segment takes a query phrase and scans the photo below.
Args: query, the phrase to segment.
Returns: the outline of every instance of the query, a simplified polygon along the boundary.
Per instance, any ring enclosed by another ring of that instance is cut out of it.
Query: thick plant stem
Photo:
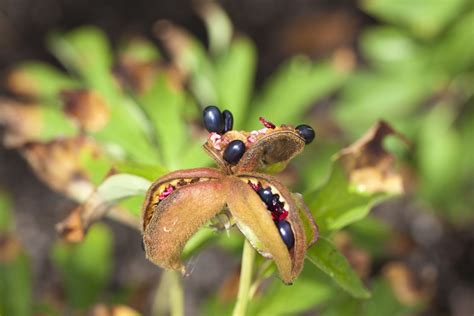
[[[179,272],[173,271],[171,277],[172,281],[170,285],[170,312],[171,316],[184,316],[184,296],[182,282],[182,277]]]
[[[152,308],[152,315],[157,316],[171,315],[172,316],[184,316],[184,297],[181,279],[181,276],[178,272],[170,270],[164,270],[159,286],[156,292]]]
[[[251,245],[248,240],[245,240],[243,251],[241,270],[240,276],[238,296],[237,297],[237,301],[233,311],[233,316],[245,316],[248,303],[250,297],[249,293],[252,281],[253,268],[255,257],[255,251]]]

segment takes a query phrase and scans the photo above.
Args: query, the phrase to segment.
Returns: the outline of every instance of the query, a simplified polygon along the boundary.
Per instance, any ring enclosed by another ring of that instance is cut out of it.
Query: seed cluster
[[[290,223],[286,219],[288,216],[288,211],[284,209],[285,203],[280,200],[280,194],[273,194],[271,187],[264,187],[260,182],[254,183],[249,180],[248,183],[251,188],[256,192],[269,210],[282,238],[288,249],[291,249],[294,245],[294,235]]]

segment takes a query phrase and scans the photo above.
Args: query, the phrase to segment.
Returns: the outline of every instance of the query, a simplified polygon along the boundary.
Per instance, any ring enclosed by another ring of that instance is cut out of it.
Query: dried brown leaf
[[[21,69],[15,69],[9,73],[7,79],[6,84],[9,90],[15,94],[20,95],[31,97],[37,96],[39,88],[36,80],[29,74],[25,71]]]
[[[99,154],[99,150],[95,143],[88,139],[83,137],[75,137],[77,138],[58,139],[46,143],[34,142],[29,143],[21,148],[21,153],[29,163],[38,177],[56,191],[61,192],[77,201],[83,201],[93,192],[94,187],[88,178],[85,171],[80,163],[80,159],[81,153],[88,152],[92,155]]]
[[[56,229],[62,238],[68,242],[75,243],[80,242],[83,240],[85,233],[85,228],[83,224],[81,213],[81,207],[79,206],[74,208],[71,212],[66,219],[60,222],[56,225]]]
[[[61,94],[64,104],[64,109],[65,113],[79,124],[84,131],[97,132],[107,125],[110,115],[110,110],[104,99],[96,91],[81,89],[76,90],[71,90],[63,91]]]
[[[401,175],[395,168],[395,160],[394,156],[385,150],[383,146],[384,138],[390,135],[396,136],[407,144],[410,143],[404,136],[394,130],[390,125],[383,121],[380,121],[373,126],[369,130],[363,137],[351,145],[341,150],[336,157],[343,165],[349,178],[351,183],[361,191],[371,193],[381,192],[394,193],[396,194],[404,192],[403,179]]]
[[[40,107],[36,104],[30,104],[22,103],[8,99],[0,98],[0,126],[5,126],[5,134],[3,142],[6,147],[18,147],[26,143],[26,142],[39,139],[39,137],[43,127],[42,117]]]
[[[415,305],[421,302],[426,299],[427,295],[427,289],[422,288],[418,283],[416,279],[415,274],[410,270],[406,264],[399,262],[392,262],[383,267],[383,274],[388,280],[395,295],[400,302],[406,305]]]
[[[21,245],[19,241],[13,236],[8,234],[0,234],[0,263],[7,263],[12,261],[17,257],[21,250]]]

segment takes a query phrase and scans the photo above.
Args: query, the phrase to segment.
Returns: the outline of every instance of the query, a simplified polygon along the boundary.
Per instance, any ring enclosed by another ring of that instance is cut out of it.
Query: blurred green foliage
[[[415,183],[414,199],[421,200],[449,222],[461,223],[472,217],[474,163],[474,119],[473,102],[474,80],[474,5],[468,1],[430,1],[366,0],[360,8],[380,22],[363,30],[357,46],[365,65],[351,72],[339,70],[330,60],[312,61],[302,56],[296,56],[285,62],[263,85],[261,91],[253,91],[256,62],[256,50],[251,40],[242,36],[233,36],[232,26],[224,12],[218,11],[204,17],[209,34],[210,53],[192,35],[184,34],[186,47],[171,53],[176,67],[187,76],[187,88],[173,86],[167,69],[156,68],[151,85],[145,91],[121,84],[112,71],[122,57],[127,56],[137,63],[162,63],[162,54],[153,43],[142,39],[123,42],[115,54],[103,32],[93,27],[85,27],[65,33],[53,33],[48,41],[51,51],[67,69],[67,74],[41,62],[27,62],[18,66],[34,88],[30,93],[41,104],[44,127],[39,138],[43,141],[86,133],[100,144],[106,155],[99,157],[81,156],[80,164],[91,176],[89,180],[98,188],[95,194],[111,205],[117,203],[137,218],[147,184],[167,171],[212,164],[200,148],[205,136],[189,127],[200,121],[201,108],[209,104],[215,104],[233,111],[236,129],[256,129],[259,115],[276,122],[292,124],[318,122],[319,118],[307,114],[320,99],[338,95],[324,119],[332,122],[343,131],[345,137],[333,136],[319,140],[298,161],[297,168],[305,200],[318,222],[322,238],[309,252],[305,271],[291,288],[275,280],[251,304],[248,315],[289,315],[317,307],[325,315],[400,315],[415,310],[399,302],[386,280],[378,276],[368,286],[373,296],[365,302],[355,298],[367,298],[371,295],[344,256],[331,242],[331,237],[346,226],[356,245],[368,251],[373,258],[383,256],[390,229],[374,218],[366,218],[373,205],[385,199],[388,195],[363,193],[350,185],[339,164],[329,158],[348,141],[358,137],[378,119],[385,119],[413,141],[410,149],[393,147]],[[61,278],[69,306],[73,309],[84,309],[104,299],[101,295],[111,277],[113,236],[104,224],[94,224],[82,244],[70,245],[58,241],[51,251],[51,259]],[[0,315],[31,315],[31,273],[26,254],[21,250],[10,262],[0,262]],[[63,113],[60,91],[75,88],[93,90],[103,97],[110,111],[108,124],[99,131],[83,131]],[[184,256],[189,257],[213,240],[232,251],[241,246],[231,238],[203,229],[187,245]],[[201,311],[206,315],[230,313],[233,302],[221,303],[217,296],[211,296]],[[5,234],[13,230],[13,216],[3,195],[0,199],[0,233]],[[102,182],[111,168],[118,174]]]

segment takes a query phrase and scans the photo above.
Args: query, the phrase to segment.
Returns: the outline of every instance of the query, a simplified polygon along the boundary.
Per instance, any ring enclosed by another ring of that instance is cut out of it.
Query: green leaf
[[[243,124],[253,86],[256,63],[256,50],[253,44],[249,39],[241,37],[233,41],[227,52],[217,58],[215,65],[216,75],[216,88],[219,98],[219,106],[223,109],[228,109],[233,113],[234,119],[234,127],[236,130],[243,128]]]
[[[168,81],[168,79],[164,73],[159,73],[153,86],[145,95],[140,97],[141,103],[149,118],[152,122],[155,131],[155,135],[160,147],[160,151],[166,166],[171,169],[176,169],[179,165],[181,154],[188,139],[187,127],[183,119],[182,109],[186,101],[185,96],[183,91],[172,87]]]
[[[130,174],[118,174],[108,177],[97,189],[96,194],[101,197],[102,201],[108,203],[114,203],[122,199],[128,198],[128,197],[144,195],[147,191],[151,184],[151,182],[144,178]]]
[[[374,194],[360,193],[350,185],[349,181],[342,167],[336,162],[329,178],[325,184],[320,188],[316,190],[304,195],[305,200],[315,219],[318,225],[320,230],[323,234],[330,231],[339,229],[363,218],[368,214],[373,204],[379,201],[383,194]]]
[[[101,294],[110,278],[112,271],[112,253],[113,239],[110,231],[104,224],[94,224],[90,229],[83,242],[79,244],[68,244],[64,242],[57,242],[52,249],[51,258],[54,265],[58,270],[65,288],[68,304],[74,308],[83,309],[88,307],[99,300]]]
[[[201,106],[212,104],[216,104],[218,98],[215,86],[215,75],[213,67],[206,50],[198,40],[187,33],[182,34],[187,45],[182,47],[181,48],[177,55],[177,61],[179,66],[183,69],[190,72],[190,88],[193,94],[196,98]]]
[[[32,275],[28,258],[24,253],[20,253],[12,261],[0,262],[0,315],[5,315],[26,316],[33,315],[32,308]]]
[[[332,93],[341,86],[348,74],[337,69],[330,62],[321,62],[314,64],[308,59],[301,57],[294,57],[288,62],[281,66],[265,85],[263,89],[260,93],[253,101],[250,111],[248,128],[252,129],[258,127],[258,118],[262,116],[277,124],[298,124],[307,110],[313,105],[315,101]]]
[[[427,57],[423,46],[418,43],[412,38],[401,30],[393,27],[385,26],[379,26],[370,28],[362,34],[359,43],[365,56],[381,70],[398,72],[402,69],[415,69],[425,65]]]
[[[425,117],[418,133],[416,159],[423,183],[420,187],[423,194],[433,201],[439,201],[444,199],[448,196],[452,196],[453,192],[457,189],[463,174],[462,165],[462,156],[463,148],[461,142],[459,133],[454,129],[454,122],[456,115],[451,103],[441,103],[432,109]]]
[[[215,55],[226,51],[230,43],[232,38],[233,30],[232,24],[229,17],[223,9],[216,3],[210,1],[198,4],[198,10],[205,22],[207,30],[209,41],[210,51]]]
[[[24,62],[14,68],[14,76],[9,78],[9,84],[13,91],[20,94],[30,96],[42,98],[56,98],[62,90],[80,87],[80,83],[53,67],[45,63],[34,61],[30,61],[28,62]]]
[[[257,316],[274,315],[293,315],[301,313],[326,301],[334,294],[333,289],[324,282],[320,282],[319,272],[305,267],[300,277],[296,279],[292,286],[284,285],[280,280],[274,279],[265,291],[262,296],[257,298],[250,302],[248,314]]]
[[[44,141],[52,140],[52,139],[77,135],[78,131],[77,127],[73,125],[72,121],[67,118],[63,110],[59,105],[46,103],[41,105],[40,109],[41,121],[41,134],[39,138]]]
[[[110,118],[106,127],[93,135],[100,141],[107,144],[122,155],[136,161],[148,163],[152,163],[158,160],[157,152],[151,143],[148,121],[139,108],[130,98],[122,93],[112,75],[111,70],[113,61],[112,54],[108,41],[104,33],[95,27],[83,27],[64,34],[53,34],[49,41],[51,49],[61,62],[85,80],[86,84],[102,96],[111,110]]]
[[[431,38],[437,35],[450,22],[460,13],[467,2],[464,0],[440,1],[424,0],[364,0],[362,3],[362,8],[371,14],[390,23],[410,29],[416,35],[425,38]]]
[[[119,48],[119,54],[128,58],[132,59],[137,62],[157,62],[161,57],[160,53],[158,49],[152,42],[147,40],[144,38],[133,38],[122,42]]]
[[[13,227],[12,205],[10,197],[7,193],[0,190],[0,235],[3,233],[9,232]]]
[[[148,180],[153,181],[157,179],[169,171],[165,168],[159,165],[153,164],[145,164],[127,161],[123,162],[119,162],[114,164],[114,168],[120,173],[126,173],[134,175],[139,176]]]
[[[91,86],[96,88],[109,101],[113,98],[111,88],[115,83],[110,73],[113,61],[112,52],[107,37],[100,29],[90,26],[85,26],[74,30],[64,34],[56,33],[51,35],[48,42],[51,50],[56,57],[68,68],[72,71],[78,73]]]
[[[361,220],[352,224],[348,229],[351,235],[351,239],[354,243],[355,246],[368,251],[371,256],[375,260],[386,255],[387,251],[387,243],[390,238],[391,230],[388,224],[372,216],[369,216]]]
[[[431,64],[443,66],[444,68],[449,74],[454,75],[465,72],[474,65],[474,41],[472,41],[472,31],[474,27],[474,10],[473,10],[458,18],[452,28],[446,31],[440,39],[436,41],[433,48],[434,52],[434,59]]]
[[[362,315],[368,316],[391,315],[416,315],[417,307],[410,307],[402,305],[395,296],[388,282],[382,279],[379,279],[374,282],[373,287],[373,295],[371,299],[366,301],[364,306]]]
[[[316,244],[307,251],[307,259],[332,278],[341,288],[345,290],[353,296],[357,298],[370,298],[370,292],[365,287],[346,259],[334,246],[330,241],[323,237],[320,237]]]
[[[434,73],[427,69],[422,72],[413,70],[393,73],[382,73],[360,72],[356,74],[350,79],[342,92],[340,100],[336,105],[334,114],[336,118],[346,129],[352,133],[359,134],[366,130],[376,121],[382,119],[392,123],[397,126],[396,122],[403,122],[414,110],[419,104],[430,96],[435,90],[437,86],[442,79],[438,73]]]

